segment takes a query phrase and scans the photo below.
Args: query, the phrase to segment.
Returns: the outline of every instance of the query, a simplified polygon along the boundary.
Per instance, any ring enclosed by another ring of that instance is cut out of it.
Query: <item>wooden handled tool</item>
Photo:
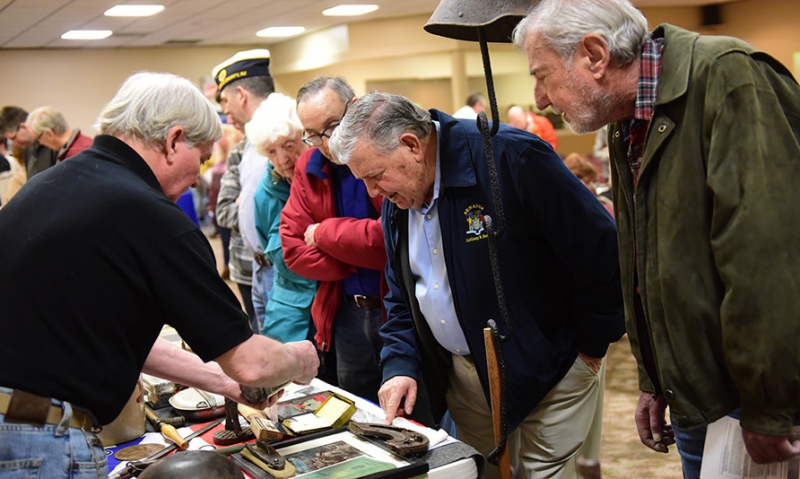
[[[494,431],[495,441],[499,443],[501,435],[501,393],[500,370],[496,352],[495,339],[491,328],[484,328],[484,337],[486,353],[490,390],[492,416]],[[500,454],[497,460],[498,471],[500,479],[511,479],[510,459],[507,445]]]
[[[263,410],[256,409],[243,404],[237,404],[238,412],[249,421],[251,430],[258,441],[264,441],[284,438],[284,434],[279,431]]]
[[[180,450],[188,450],[189,444],[177,431],[175,427],[164,422],[149,406],[145,405],[145,412],[146,416],[152,423],[154,427],[158,428],[163,435],[174,442]]]

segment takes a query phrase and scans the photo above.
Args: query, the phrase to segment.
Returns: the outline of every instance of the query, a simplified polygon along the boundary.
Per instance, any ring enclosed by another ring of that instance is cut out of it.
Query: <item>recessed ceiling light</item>
[[[112,30],[71,30],[61,35],[61,39],[72,40],[97,40],[106,38],[112,35]]]
[[[354,5],[344,4],[322,11],[323,15],[328,16],[356,16],[361,15],[375,11],[379,8],[378,5],[367,4],[361,5]]]
[[[104,12],[105,16],[122,17],[144,17],[154,15],[164,10],[164,5],[117,5]]]
[[[260,37],[288,37],[300,34],[304,32],[304,27],[300,26],[289,26],[285,27],[270,27],[259,31],[255,34]]]

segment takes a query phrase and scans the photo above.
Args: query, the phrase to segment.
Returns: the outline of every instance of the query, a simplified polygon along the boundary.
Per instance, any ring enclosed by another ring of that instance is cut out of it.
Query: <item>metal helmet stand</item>
[[[491,130],[485,112],[478,113],[477,125],[483,139],[496,220],[489,215],[484,216],[487,231],[490,261],[501,319],[506,333],[502,335],[495,319],[489,319],[484,330],[492,401],[491,407],[497,445],[486,459],[499,466],[501,478],[511,476],[507,448],[507,430],[505,393],[506,369],[502,346],[510,337],[512,330],[500,272],[497,245],[497,240],[504,233],[505,219],[491,137],[499,130],[499,116],[487,43],[491,41],[509,43],[511,32],[537,0],[507,0],[492,2],[481,0],[442,0],[424,28],[429,33],[460,40],[479,41],[492,118]]]

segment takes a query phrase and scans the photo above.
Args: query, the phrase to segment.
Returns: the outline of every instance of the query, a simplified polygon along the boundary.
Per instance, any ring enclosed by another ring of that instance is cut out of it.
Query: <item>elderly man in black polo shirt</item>
[[[77,471],[99,478],[107,475],[106,459],[92,426],[110,423],[124,406],[140,373],[163,369],[164,354],[156,365],[148,355],[164,323],[171,323],[203,361],[215,360],[226,374],[239,383],[265,388],[289,381],[308,382],[316,375],[318,362],[314,346],[308,341],[284,344],[254,334],[237,299],[217,273],[212,249],[202,233],[173,202],[197,180],[201,163],[209,158],[213,143],[223,135],[215,109],[188,80],[168,74],[138,73],[129,78],[99,116],[99,134],[90,148],[33,178],[0,213],[0,283],[5,287],[0,326],[0,463],[23,470],[37,470],[40,477],[73,477]],[[29,295],[32,290],[48,292],[35,300]]]

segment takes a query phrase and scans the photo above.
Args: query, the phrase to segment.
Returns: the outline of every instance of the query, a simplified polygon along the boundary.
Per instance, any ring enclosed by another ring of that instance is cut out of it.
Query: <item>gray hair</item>
[[[141,72],[132,75],[126,79],[113,99],[105,106],[98,119],[96,127],[100,133],[117,136],[131,136],[149,145],[161,144],[165,142],[169,129],[180,124],[185,129],[186,143],[190,148],[195,145],[219,140],[222,136],[221,121],[213,106],[197,87],[185,78],[167,73]]]
[[[256,109],[251,119],[245,126],[245,131],[249,141],[253,144],[258,152],[263,156],[267,156],[263,150],[264,146],[275,142],[280,139],[294,136],[302,133],[303,128],[296,111],[296,100],[280,93],[273,93]]]
[[[246,77],[234,80],[227,84],[220,90],[217,92],[216,97],[217,102],[219,102],[221,98],[221,92],[229,87],[229,86],[234,85],[233,90],[237,87],[241,87],[249,92],[254,96],[258,98],[265,99],[275,91],[274,80],[271,75],[261,75],[253,77]]]
[[[301,103],[307,98],[319,92],[325,88],[330,88],[342,101],[345,104],[349,103],[356,95],[352,88],[343,77],[332,77],[318,76],[304,84],[297,93],[297,102]]]
[[[362,138],[382,154],[389,155],[400,145],[399,137],[405,133],[412,133],[420,139],[426,138],[434,128],[429,112],[421,108],[403,96],[377,92],[372,92],[357,100],[349,109],[343,120],[334,131],[329,143],[332,156],[343,165],[349,162],[357,141]]]
[[[568,63],[574,54],[581,40],[586,34],[594,33],[602,37],[609,46],[611,60],[622,66],[630,64],[637,58],[648,35],[647,19],[627,0],[541,0],[538,4],[532,7],[524,19],[518,24],[513,33],[513,43],[523,51],[525,39],[531,32],[540,34],[544,42]]]
[[[62,135],[69,129],[69,125],[63,115],[57,110],[50,106],[43,106],[32,111],[28,116],[25,122],[28,127],[38,135],[50,130],[56,135]]]

